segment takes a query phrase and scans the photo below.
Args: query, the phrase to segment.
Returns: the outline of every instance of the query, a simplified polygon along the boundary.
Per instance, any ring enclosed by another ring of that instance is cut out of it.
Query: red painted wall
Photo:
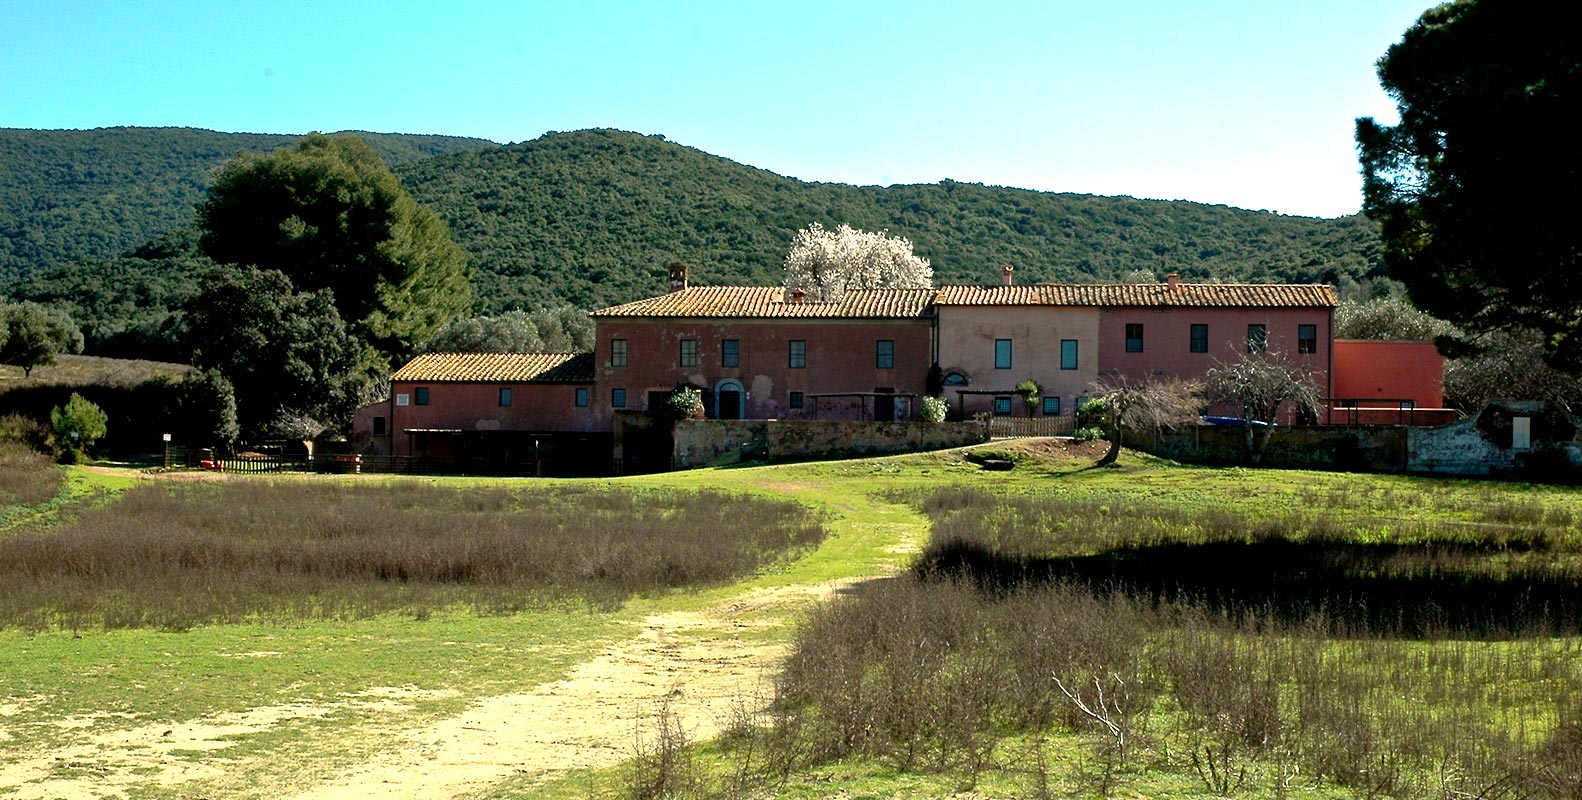
[[[1305,366],[1312,374],[1324,396],[1330,396],[1331,364],[1331,310],[1326,308],[1301,309],[1195,308],[1102,308],[1099,317],[1099,372],[1115,372],[1135,381],[1166,377],[1189,379],[1200,378],[1211,368],[1232,362],[1247,352],[1248,326],[1252,323],[1266,325],[1268,352],[1284,354],[1294,363]],[[1298,325],[1316,325],[1316,353],[1298,354]],[[1208,325],[1208,352],[1190,352],[1190,333],[1192,324]],[[1143,324],[1143,352],[1126,352],[1126,324]],[[1217,409],[1213,412],[1236,413],[1233,409]]]
[[[815,411],[814,401],[806,397],[803,410],[790,409],[790,393],[869,392],[881,387],[918,395],[924,393],[927,372],[933,361],[931,319],[875,320],[829,319],[599,319],[597,323],[595,366],[598,391],[593,403],[601,431],[610,428],[612,389],[626,389],[628,410],[644,410],[650,391],[670,391],[680,382],[715,390],[726,378],[738,381],[747,394],[743,404],[744,419],[811,419]],[[820,400],[816,406],[817,419],[854,419],[873,410],[871,399],[863,412],[854,400]],[[876,342],[882,339],[894,342],[894,367],[885,370],[877,367]],[[741,344],[737,367],[722,366],[722,340],[735,339]],[[806,341],[805,368],[789,368],[789,341]],[[680,341],[697,340],[697,366],[680,366]],[[628,351],[627,366],[612,365],[612,339],[626,339]],[[908,417],[916,417],[915,401],[904,408]]]
[[[593,384],[416,382],[392,382],[387,421],[393,454],[412,455],[413,437],[407,434],[407,430],[520,431],[553,431],[576,432],[608,431],[609,426],[596,427],[591,407],[595,392]],[[578,408],[574,402],[578,387],[589,390],[590,407]],[[429,403],[425,406],[416,405],[416,387],[429,388]],[[500,406],[499,389],[511,388],[511,406]],[[399,405],[401,395],[408,396],[409,405]],[[444,437],[429,437],[436,444]],[[430,451],[432,455],[445,456],[450,454]]]
[[[1334,390],[1331,396],[1337,400],[1411,400],[1417,409],[1437,409],[1443,407],[1443,358],[1431,342],[1356,340],[1337,339],[1334,343]],[[1384,423],[1395,423],[1398,413],[1366,415],[1364,421],[1377,417]],[[1352,415],[1337,408],[1332,413],[1332,421],[1341,425]],[[1384,405],[1396,410],[1398,403],[1391,402]]]

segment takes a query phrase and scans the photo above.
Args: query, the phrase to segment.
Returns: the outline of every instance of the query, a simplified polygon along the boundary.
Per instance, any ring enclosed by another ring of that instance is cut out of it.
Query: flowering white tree
[[[829,232],[816,221],[795,235],[785,266],[785,285],[788,291],[802,290],[811,301],[838,301],[849,288],[928,288],[932,286],[932,269],[928,260],[914,254],[911,241],[902,237],[893,237],[883,230],[876,233],[859,230],[842,223],[835,232]]]

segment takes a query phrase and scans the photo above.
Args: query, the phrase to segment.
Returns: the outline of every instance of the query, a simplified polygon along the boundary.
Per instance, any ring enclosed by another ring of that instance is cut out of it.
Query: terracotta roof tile
[[[594,317],[670,317],[685,318],[708,317],[781,318],[916,318],[925,316],[935,295],[934,289],[852,289],[838,302],[787,301],[783,287],[765,286],[707,286],[690,288],[590,312]]]
[[[1296,307],[1301,308],[1332,307],[1338,304],[1333,290],[1327,285],[1306,284],[1292,285],[1266,284],[1203,284],[1181,283],[1173,290],[1167,284],[1149,283],[1145,284],[1041,284],[985,287],[979,286],[946,286],[940,288],[935,302],[940,305],[1037,305],[1111,307],[1222,307],[1245,308]]]
[[[560,382],[571,383],[592,382],[594,375],[592,353],[431,353],[417,356],[392,376],[393,381],[466,382]]]

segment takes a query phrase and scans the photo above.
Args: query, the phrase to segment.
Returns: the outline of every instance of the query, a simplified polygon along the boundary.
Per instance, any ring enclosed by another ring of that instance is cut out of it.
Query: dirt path
[[[826,596],[839,586],[828,584],[752,593],[702,613],[674,613],[646,617],[640,635],[616,645],[575,669],[569,677],[528,692],[486,698],[459,715],[402,735],[403,745],[329,783],[295,795],[303,800],[341,798],[440,798],[467,794],[515,776],[528,774],[537,783],[573,770],[609,766],[632,756],[638,729],[664,702],[693,740],[712,738],[728,720],[734,705],[756,697],[783,653],[783,646],[748,643],[741,636],[757,623],[744,621],[747,612]]]

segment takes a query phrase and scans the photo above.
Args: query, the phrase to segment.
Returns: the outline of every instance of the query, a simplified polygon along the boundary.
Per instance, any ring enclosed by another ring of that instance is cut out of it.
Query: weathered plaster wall
[[[977,391],[1002,391],[1009,395],[1016,384],[1029,378],[1040,384],[1046,397],[1061,397],[1061,415],[1073,414],[1076,397],[1086,394],[1099,373],[1098,309],[1048,306],[944,306],[938,307],[939,364],[946,373],[959,372],[972,381],[965,388]],[[965,416],[992,411],[992,396],[972,395],[965,396]],[[1008,339],[1012,341],[1011,368],[995,369],[995,339]],[[1061,369],[1061,340],[1077,340],[1077,369]],[[961,405],[953,386],[945,391],[954,413]],[[1020,399],[1013,406],[1016,413],[1021,413]]]
[[[976,423],[942,423],[908,422],[884,423],[829,420],[690,420],[677,423],[673,431],[674,442],[673,465],[681,469],[746,461],[768,461],[850,457],[957,447],[986,441],[984,428]]]

